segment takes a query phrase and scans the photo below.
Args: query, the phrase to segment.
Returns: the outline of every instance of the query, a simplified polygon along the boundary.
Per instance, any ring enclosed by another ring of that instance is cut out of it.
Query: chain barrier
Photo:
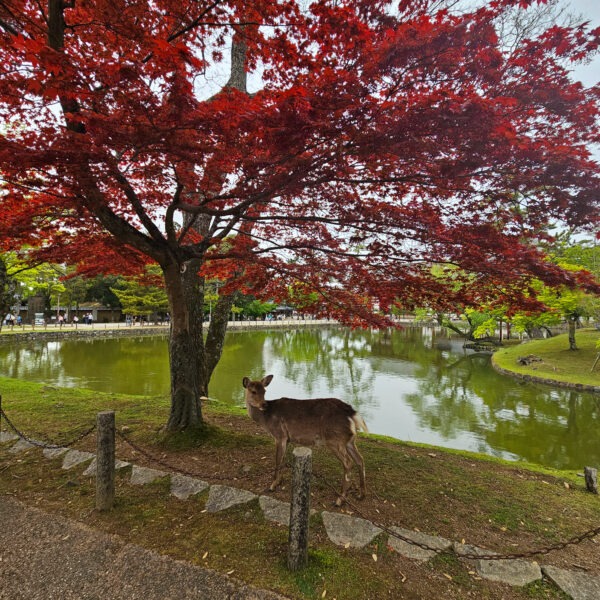
[[[455,552],[458,557],[473,560],[512,560],[530,558],[540,555],[545,555],[553,551],[560,550],[571,545],[576,545],[587,539],[592,539],[600,534],[600,526],[582,533],[565,541],[559,542],[550,546],[519,553],[510,553],[502,554],[498,553],[478,554],[470,552]],[[448,550],[433,547],[426,544],[407,537],[393,530],[389,527],[371,519],[353,503],[345,497],[344,502],[357,514],[363,519],[368,521],[388,535],[424,550],[433,552],[436,554],[448,553]],[[338,494],[337,489],[327,480],[323,477],[313,472],[313,477],[321,482],[327,487]]]
[[[0,406],[0,417],[4,419],[11,430],[21,439],[34,446],[49,449],[69,448],[89,435],[96,429],[96,424],[81,433],[69,442],[58,444],[36,440],[29,437],[19,430],[12,422]]]
[[[588,539],[593,539],[600,534],[600,525],[568,539],[549,546],[524,552],[500,554],[496,553],[480,554],[465,552],[455,552],[460,558],[474,560],[512,560],[530,558],[563,549],[569,546],[579,544]],[[132,441],[123,433],[117,430],[116,434],[122,441],[151,462],[188,477],[201,478],[226,481],[241,479],[248,479],[255,476],[250,474],[241,474],[237,476],[212,474],[205,475],[175,466],[154,455]],[[0,405],[0,418],[4,419],[11,430],[21,439],[34,446],[48,449],[69,448],[92,433],[96,428],[96,424],[81,433],[69,442],[58,444],[43,442],[31,438],[19,430],[12,422]],[[357,506],[347,498],[344,498],[346,504],[364,520],[368,521],[388,535],[421,549],[439,554],[449,552],[439,548],[433,547],[425,543],[416,541],[393,530],[389,527],[370,518]],[[313,477],[337,494],[337,489],[324,477],[313,472]],[[288,468],[292,467],[287,460],[281,465]]]
[[[122,432],[117,429],[116,433],[119,438],[137,452],[153,463],[185,476],[197,478],[218,480],[221,481],[228,481],[240,479],[247,479],[254,478],[256,474],[223,475],[213,474],[202,474],[177,467],[149,452],[131,440]]]

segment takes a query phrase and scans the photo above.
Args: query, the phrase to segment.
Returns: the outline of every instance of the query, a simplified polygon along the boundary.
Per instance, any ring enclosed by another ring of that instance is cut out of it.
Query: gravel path
[[[99,532],[79,523],[26,506],[10,497],[0,495],[0,600],[188,600],[286,600],[282,596],[245,585],[212,571],[166,557],[126,542],[118,536]]]

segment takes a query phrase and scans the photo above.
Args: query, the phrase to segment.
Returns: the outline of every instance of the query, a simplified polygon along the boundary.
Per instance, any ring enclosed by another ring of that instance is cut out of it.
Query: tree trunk
[[[171,329],[169,339],[169,351],[171,382],[171,409],[167,429],[173,431],[199,426],[203,423],[200,397],[208,393],[208,381],[204,375],[205,354],[202,331],[203,321],[203,279],[198,275],[199,261],[190,261],[182,269],[177,263],[163,267],[166,289],[169,299],[171,314]]]
[[[204,377],[208,385],[213,372],[221,357],[230,314],[235,298],[233,293],[228,295],[220,295],[212,315],[205,344],[205,354]],[[206,395],[209,394],[207,389]]]
[[[574,351],[578,350],[576,343],[575,334],[576,330],[577,318],[568,318],[568,332],[569,346],[569,350]]]

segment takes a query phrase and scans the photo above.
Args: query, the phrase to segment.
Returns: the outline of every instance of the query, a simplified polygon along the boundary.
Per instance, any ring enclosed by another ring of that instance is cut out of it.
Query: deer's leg
[[[362,457],[355,444],[355,440],[353,437],[346,446],[348,452],[351,457],[354,461],[358,467],[359,471],[360,483],[360,498],[364,498],[366,494],[366,481],[364,461]]]
[[[287,445],[287,438],[283,438],[279,439],[276,439],[275,468],[273,481],[270,487],[270,491],[274,491],[280,483],[282,478],[282,469],[281,469],[285,456]]]
[[[350,478],[352,466],[352,460],[345,446],[343,445],[334,445],[330,446],[333,452],[341,463],[343,467],[343,472],[341,490],[340,494],[335,503],[337,506],[341,506],[345,500],[346,494],[350,485]]]

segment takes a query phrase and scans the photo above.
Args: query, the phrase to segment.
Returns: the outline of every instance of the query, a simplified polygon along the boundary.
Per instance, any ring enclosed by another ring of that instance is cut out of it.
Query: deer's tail
[[[356,413],[352,416],[352,420],[354,423],[357,431],[363,430],[366,433],[370,432],[369,431],[365,422],[361,415],[357,413]]]

